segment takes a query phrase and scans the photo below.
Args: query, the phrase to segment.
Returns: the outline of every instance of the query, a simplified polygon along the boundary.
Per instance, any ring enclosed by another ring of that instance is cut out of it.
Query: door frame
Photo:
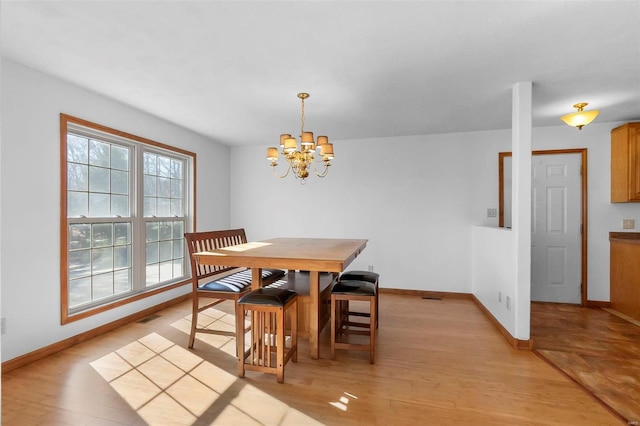
[[[588,230],[587,223],[587,179],[588,175],[587,170],[587,148],[576,148],[574,149],[544,150],[532,151],[532,155],[576,154],[581,154],[581,207],[580,222],[581,236],[581,306],[589,306],[587,295],[588,286],[587,279],[587,234]],[[504,227],[504,158],[512,156],[512,152],[499,152],[498,156],[499,162],[499,176],[498,180],[499,190],[499,227]]]

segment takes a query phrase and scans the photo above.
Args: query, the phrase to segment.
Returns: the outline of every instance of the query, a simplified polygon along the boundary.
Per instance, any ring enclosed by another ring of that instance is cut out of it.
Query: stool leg
[[[336,331],[336,296],[331,294],[331,320],[330,318],[331,324],[331,359],[335,361],[335,353]]]
[[[370,363],[374,365],[375,353],[375,339],[377,324],[377,293],[376,296],[371,298],[370,303],[370,315],[371,313],[369,331],[370,329]]]
[[[378,281],[377,279],[375,285],[376,293],[375,297],[376,305],[376,316],[375,327],[378,328],[379,322],[378,318],[379,308],[379,296],[378,285]]]
[[[238,361],[237,371],[238,377],[244,377],[245,371],[244,366],[245,356],[245,352],[244,348],[245,344],[245,332],[244,319],[245,313],[244,309],[242,305],[236,304],[236,350]]]
[[[297,319],[297,311],[298,307],[297,303],[297,299],[293,304],[291,310],[290,308],[291,314],[291,347],[294,352],[291,358],[293,362],[297,362],[297,355],[298,351],[297,348],[298,332]]]
[[[285,313],[283,308],[279,308],[276,318],[277,323],[276,328],[276,351],[277,373],[277,383],[284,383],[284,362],[285,328]]]

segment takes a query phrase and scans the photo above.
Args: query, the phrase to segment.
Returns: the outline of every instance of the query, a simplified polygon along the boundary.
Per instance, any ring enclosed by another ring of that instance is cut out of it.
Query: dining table
[[[207,251],[197,252],[193,255],[200,264],[252,268],[252,289],[258,289],[262,287],[261,273],[263,268],[276,268],[291,271],[309,271],[309,298],[310,302],[309,317],[309,336],[310,358],[319,359],[319,340],[320,334],[325,324],[320,324],[320,274],[324,272],[339,274],[365,249],[368,239],[307,238],[274,238],[260,241],[256,241]]]

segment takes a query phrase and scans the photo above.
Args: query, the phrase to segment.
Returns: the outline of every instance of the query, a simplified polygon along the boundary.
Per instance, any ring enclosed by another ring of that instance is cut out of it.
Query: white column
[[[515,314],[516,338],[520,340],[529,340],[530,336],[531,248],[531,177],[532,151],[531,145],[532,123],[531,115],[532,105],[532,82],[520,82],[513,85],[512,102],[512,150],[513,154],[512,181],[512,232],[514,232],[514,249],[516,265],[515,274],[515,293],[512,308]]]

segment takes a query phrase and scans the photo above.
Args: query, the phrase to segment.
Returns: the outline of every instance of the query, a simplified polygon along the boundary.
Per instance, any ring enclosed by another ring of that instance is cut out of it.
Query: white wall
[[[291,177],[281,180],[274,178],[265,157],[266,146],[232,148],[231,184],[232,188],[231,223],[235,226],[246,226],[250,240],[279,236],[347,237],[369,239],[368,246],[350,268],[365,268],[371,264],[382,276],[381,286],[390,288],[432,290],[470,293],[470,224],[497,224],[497,219],[486,219],[486,208],[497,208],[497,152],[510,146],[510,131],[439,135],[341,141],[334,141],[336,156],[328,176],[322,180],[312,176],[304,186]]]
[[[198,192],[197,197],[197,224],[200,229],[224,228],[229,226],[229,148],[178,126],[3,58],[1,77],[2,153],[0,175],[2,200],[1,223],[1,313],[6,319],[7,333],[2,336],[2,362],[91,329],[190,291],[186,286],[85,319],[60,326],[59,238],[60,170],[59,113],[65,113],[140,136],[182,148],[197,153]]]
[[[471,249],[473,254],[470,278],[472,285],[472,292],[478,300],[482,303],[513,337],[524,340],[528,340],[529,336],[518,336],[516,324],[518,323],[516,305],[517,294],[515,281],[516,271],[515,232],[509,229],[477,226],[472,228],[472,242]]]

